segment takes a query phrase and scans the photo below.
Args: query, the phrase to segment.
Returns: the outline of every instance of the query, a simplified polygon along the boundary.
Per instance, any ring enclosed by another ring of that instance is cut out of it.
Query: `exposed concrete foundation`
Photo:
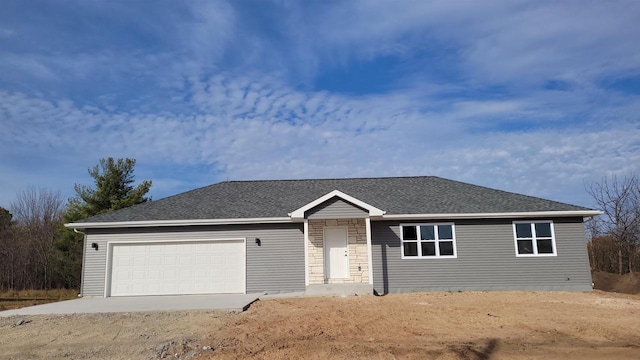
[[[334,295],[341,296],[364,295],[373,295],[373,289],[372,285],[368,284],[328,284],[308,285],[304,293],[305,296],[327,296]]]

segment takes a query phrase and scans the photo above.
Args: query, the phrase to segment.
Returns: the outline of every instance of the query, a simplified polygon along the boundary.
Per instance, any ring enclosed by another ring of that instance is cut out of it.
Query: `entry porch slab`
[[[362,283],[346,283],[344,284],[316,284],[307,286],[304,295],[307,296],[342,296],[365,295],[373,295],[373,285]]]

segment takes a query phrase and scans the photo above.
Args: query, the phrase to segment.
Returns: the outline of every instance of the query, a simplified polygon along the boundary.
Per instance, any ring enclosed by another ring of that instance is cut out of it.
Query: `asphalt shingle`
[[[418,177],[358,178],[335,179],[275,180],[247,181],[227,181],[196,189],[172,196],[89,218],[80,222],[105,222],[171,220],[218,219],[285,217],[291,212],[334,190],[340,191],[385,211],[389,214],[505,213],[514,212],[558,211],[591,210],[586,208],[534,197],[489,188],[432,176]]]

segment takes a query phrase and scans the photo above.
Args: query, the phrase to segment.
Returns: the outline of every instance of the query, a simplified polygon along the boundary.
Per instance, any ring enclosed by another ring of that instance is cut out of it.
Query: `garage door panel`
[[[157,270],[150,270],[148,273],[148,279],[151,281],[158,281],[162,279],[161,275],[161,271]]]
[[[133,250],[132,253],[135,254],[143,254],[147,253],[149,248],[146,246],[133,246],[132,249]]]
[[[176,287],[175,283],[164,283],[166,284],[161,284],[162,289],[161,294],[170,294],[177,293],[178,291]]]
[[[163,277],[166,280],[172,280],[177,278],[177,269],[166,269],[162,271]]]
[[[165,246],[161,245],[157,245],[159,246],[150,247],[149,249],[149,253],[152,254],[163,254],[165,250]]]
[[[243,293],[245,284],[245,258],[243,241],[211,241],[207,242],[173,243],[113,244],[112,250],[111,289],[111,296],[187,294],[216,293]]]
[[[163,257],[160,255],[150,255],[149,258],[149,265],[155,266],[158,265],[162,265],[163,263]]]
[[[182,268],[179,270],[178,277],[181,282],[181,285],[185,283],[183,282],[188,282],[191,278],[191,269],[186,269]]]
[[[129,280],[130,275],[131,273],[127,271],[116,271],[118,272],[114,273],[114,278],[125,280]]]
[[[200,264],[197,264],[193,269],[194,278],[196,279],[209,278],[208,269],[207,267]]]
[[[196,255],[196,264],[199,265],[205,265],[211,263],[212,256],[202,255]]]
[[[115,260],[115,263],[118,265],[125,266],[131,264],[132,260],[132,258],[128,256],[124,255],[122,255]]]

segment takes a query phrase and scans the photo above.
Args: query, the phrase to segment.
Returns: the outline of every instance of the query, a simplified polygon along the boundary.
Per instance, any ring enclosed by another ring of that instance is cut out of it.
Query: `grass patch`
[[[78,291],[74,289],[52,289],[48,290],[11,290],[3,292],[0,292],[0,311],[20,308],[30,306],[54,302],[78,298],[77,297]]]

